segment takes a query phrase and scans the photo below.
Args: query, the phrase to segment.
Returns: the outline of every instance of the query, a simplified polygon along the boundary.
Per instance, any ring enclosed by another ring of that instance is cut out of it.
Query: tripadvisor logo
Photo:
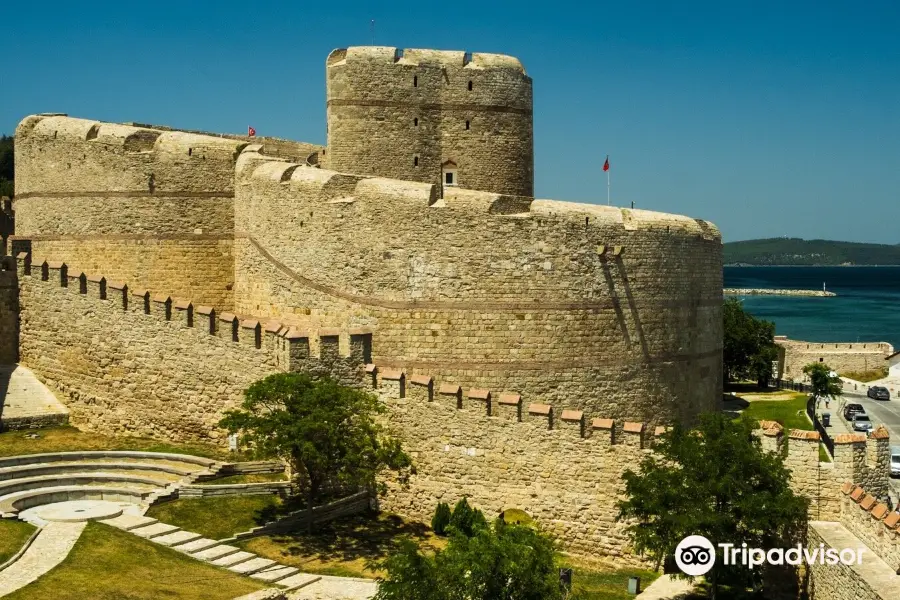
[[[866,547],[841,549],[827,548],[822,544],[813,548],[804,547],[800,544],[790,548],[772,548],[768,550],[757,548],[750,548],[745,542],[739,546],[732,543],[720,543],[714,546],[712,542],[703,536],[693,535],[683,539],[676,548],[675,561],[680,570],[687,575],[692,576],[704,575],[711,570],[716,561],[716,546],[720,549],[722,564],[728,566],[741,565],[752,569],[763,564],[776,565],[785,565],[816,564],[833,566],[840,563],[846,565],[861,564]]]

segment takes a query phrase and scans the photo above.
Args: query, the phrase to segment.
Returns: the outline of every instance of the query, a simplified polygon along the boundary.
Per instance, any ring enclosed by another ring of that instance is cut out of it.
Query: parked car
[[[880,386],[870,386],[867,392],[867,397],[878,400],[890,400],[890,393],[888,389],[884,387]]]
[[[853,418],[852,425],[854,431],[865,432],[869,432],[874,428],[872,423],[867,414],[863,413],[857,413]]]
[[[900,446],[892,446],[891,449],[890,476],[900,476]]]
[[[843,416],[848,422],[852,422],[853,418],[856,414],[865,413],[865,411],[862,405],[857,403],[850,403],[845,406]]]

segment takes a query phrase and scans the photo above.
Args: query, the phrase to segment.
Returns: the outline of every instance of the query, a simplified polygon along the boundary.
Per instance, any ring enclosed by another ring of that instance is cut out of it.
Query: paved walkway
[[[641,600],[669,600],[686,596],[694,589],[694,583],[681,579],[677,579],[669,575],[662,575],[650,585],[642,592],[635,597]]]
[[[69,413],[65,406],[61,404],[51,391],[42,384],[30,370],[20,365],[0,365],[0,429],[18,429],[67,423]]]
[[[24,554],[14,563],[0,572],[0,597],[11,593],[31,583],[55,567],[65,559],[80,536],[87,523],[50,523],[44,527]]]
[[[865,548],[869,551],[864,552],[861,564],[855,564],[847,567],[855,572],[876,593],[882,598],[889,599],[900,598],[900,578],[891,567],[852,533],[839,523],[833,522],[811,521],[808,526],[817,532],[828,546],[839,549],[852,548]],[[851,589],[849,597],[857,597]]]

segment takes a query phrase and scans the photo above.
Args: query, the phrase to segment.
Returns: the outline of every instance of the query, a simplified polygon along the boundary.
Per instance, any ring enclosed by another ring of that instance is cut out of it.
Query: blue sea
[[[837,297],[823,297],[741,296],[747,312],[775,323],[777,335],[786,335],[790,338],[818,342],[866,342],[887,341],[900,350],[900,267],[724,267],[724,288],[822,289],[823,281],[827,290],[837,293]]]

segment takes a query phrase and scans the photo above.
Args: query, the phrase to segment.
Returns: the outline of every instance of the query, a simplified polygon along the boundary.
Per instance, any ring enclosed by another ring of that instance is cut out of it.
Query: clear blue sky
[[[324,59],[332,48],[371,43],[370,20],[376,19],[377,44],[506,53],[519,57],[534,80],[536,191],[538,197],[604,203],[607,183],[599,167],[609,153],[614,204],[687,214],[711,220],[721,228],[726,241],[779,235],[900,243],[900,3],[804,1],[605,2],[580,4],[511,2],[205,2],[182,0],[175,2],[6,2],[0,11],[5,27],[0,85],[0,132],[11,133],[21,117],[34,112],[57,112],[109,121],[137,121],[216,131],[242,132],[252,124],[260,134],[324,143]]]

